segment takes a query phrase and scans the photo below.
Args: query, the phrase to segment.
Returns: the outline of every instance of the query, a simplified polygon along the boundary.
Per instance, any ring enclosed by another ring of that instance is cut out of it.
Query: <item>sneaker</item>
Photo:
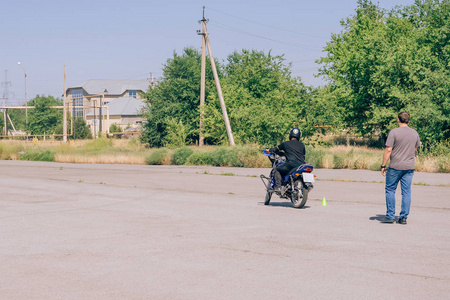
[[[399,218],[398,220],[398,224],[406,225],[407,223],[406,218],[402,217],[404,218]]]
[[[395,219],[384,218],[384,219],[380,221],[382,223],[386,223],[391,224],[395,222]]]

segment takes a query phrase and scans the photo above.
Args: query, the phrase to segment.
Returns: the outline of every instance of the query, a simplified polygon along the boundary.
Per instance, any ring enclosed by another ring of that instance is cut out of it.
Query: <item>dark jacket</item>
[[[280,150],[284,151],[285,154],[288,162],[295,162],[299,164],[299,165],[305,163],[305,147],[303,143],[302,142],[295,139],[291,139],[293,140],[286,141],[282,143],[278,146],[270,149],[269,151],[273,153],[280,153]]]

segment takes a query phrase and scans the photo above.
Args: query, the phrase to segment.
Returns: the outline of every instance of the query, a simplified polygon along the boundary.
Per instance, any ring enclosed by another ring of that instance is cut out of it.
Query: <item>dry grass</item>
[[[271,167],[271,163],[270,162],[267,158],[268,157],[261,155],[259,155],[255,157],[254,158],[250,163],[249,161],[249,165],[251,165],[255,168],[266,168]]]
[[[56,153],[55,156],[55,162],[70,163],[77,163],[100,164],[136,164],[141,165],[145,164],[145,154],[139,153],[117,154],[107,154],[89,155],[78,153]]]
[[[29,154],[51,151],[54,155],[54,161],[66,163],[127,164],[144,164],[149,163],[149,158],[157,163],[166,165],[174,163],[173,159],[174,149],[149,149],[142,145],[135,139],[99,139],[95,140],[79,140],[66,143],[59,141],[24,141],[0,140],[0,160],[16,160],[23,159]],[[341,145],[330,147],[307,147],[307,162],[314,164],[317,168],[340,169],[358,169],[379,170],[383,155],[383,149],[375,149],[362,146],[345,146]],[[186,164],[196,163],[207,165],[240,166],[259,168],[264,167],[270,167],[270,163],[266,156],[262,155],[262,148],[257,145],[247,145],[234,147],[206,146],[202,147],[188,146],[193,152],[193,160],[189,159]],[[423,172],[436,172],[450,173],[450,157],[446,155],[435,156],[422,154],[416,157],[416,171]]]
[[[368,169],[373,170],[378,168],[381,163],[383,152],[382,150],[372,149],[367,147],[349,146],[335,146],[328,148],[308,148],[306,156],[308,162],[312,163],[318,167],[332,169],[339,169],[343,168],[350,169]]]
[[[417,160],[416,158],[416,171],[427,172],[435,172],[438,170],[438,166],[437,159],[433,157],[420,158],[420,156]]]
[[[450,157],[446,156],[428,156],[424,157],[419,155],[416,159],[416,168],[415,170],[419,172],[442,173],[450,173]]]
[[[326,149],[322,149],[323,151],[322,155],[319,155],[319,160],[315,161],[315,165],[325,168],[331,169],[335,168],[358,169],[379,170],[379,166],[381,165],[384,151],[383,149],[374,149],[366,147],[350,146],[336,146]],[[442,173],[450,173],[450,157],[442,155],[440,156],[422,156],[418,155],[416,158],[416,166],[415,170],[419,172]],[[312,152],[316,150],[313,148]]]

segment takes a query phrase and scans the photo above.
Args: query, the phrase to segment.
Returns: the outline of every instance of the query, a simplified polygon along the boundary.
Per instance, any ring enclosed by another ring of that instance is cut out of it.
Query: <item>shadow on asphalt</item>
[[[383,214],[381,215],[379,214],[376,215],[369,218],[371,220],[375,220],[380,222],[384,220],[387,217]],[[397,222],[397,217],[395,219]]]
[[[294,209],[298,209],[292,206],[292,203],[288,202],[273,202],[271,201],[269,205],[266,206],[283,207],[285,207]],[[307,209],[311,207],[306,205],[302,208],[299,209]],[[264,205],[264,202],[258,202],[259,205]]]

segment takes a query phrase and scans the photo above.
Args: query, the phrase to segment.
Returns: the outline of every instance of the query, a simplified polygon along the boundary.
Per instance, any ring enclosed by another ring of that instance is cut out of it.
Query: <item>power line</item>
[[[124,79],[126,80],[130,80],[138,78],[143,78],[148,79],[149,73],[149,72],[145,73],[140,75],[138,75],[131,77]],[[161,74],[157,72],[155,72],[157,73],[153,72],[151,73],[156,74]]]
[[[271,28],[287,32],[291,33],[295,33],[295,34],[307,36],[321,39],[326,40],[328,40],[329,39],[324,37],[308,34],[299,32],[270,25],[265,24],[241,17],[233,15],[229,13],[224,12],[214,9],[210,7],[206,7],[210,10],[229,16],[246,21],[252,23],[270,28]]]
[[[307,46],[295,43],[291,43],[274,39],[270,38],[260,35],[248,32],[242,30],[225,24],[210,20],[210,23],[218,25],[224,29],[232,31],[239,33],[257,37],[260,38],[275,42],[301,48],[308,50],[312,50],[316,51],[317,50],[321,50],[321,48]]]

